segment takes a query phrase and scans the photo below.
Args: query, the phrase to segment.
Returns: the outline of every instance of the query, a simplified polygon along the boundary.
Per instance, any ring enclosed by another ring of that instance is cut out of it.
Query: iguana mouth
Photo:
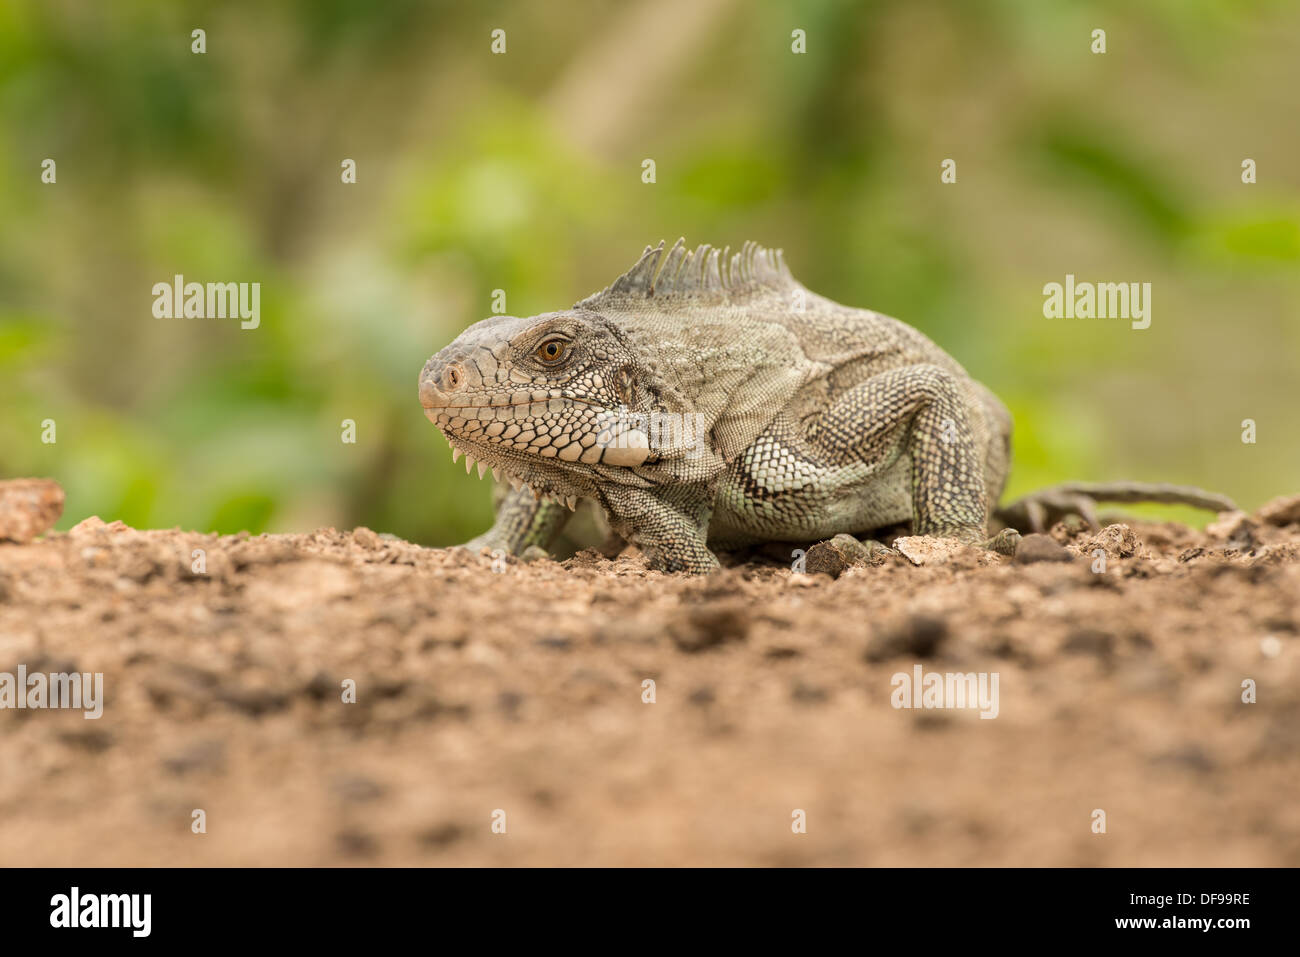
[[[535,498],[552,501],[574,510],[581,496],[557,494],[549,482],[543,485],[536,474],[528,477],[505,464],[492,465],[479,456],[490,456],[499,460],[504,459],[499,448],[491,446],[481,446],[460,436],[450,434],[440,429],[451,446],[454,463],[463,455],[466,461],[466,473],[471,475],[476,464],[480,481],[490,469],[497,482],[506,480],[515,491],[527,487]]]
[[[487,403],[475,403],[463,405],[430,405],[422,402],[422,406],[426,412],[434,411],[451,413],[486,408],[494,409],[501,408],[513,408],[546,403],[555,399],[559,399],[579,404],[596,407],[600,407],[599,403],[574,395],[549,396],[544,399],[531,399],[522,401],[497,404]]]

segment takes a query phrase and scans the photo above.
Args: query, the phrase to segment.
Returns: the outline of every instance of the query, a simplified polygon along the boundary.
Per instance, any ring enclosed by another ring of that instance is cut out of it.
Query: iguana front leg
[[[921,364],[881,373],[844,392],[809,428],[808,438],[828,462],[843,465],[854,461],[881,468],[905,451],[911,462],[910,488],[913,534],[953,538],[982,545],[986,538],[988,492],[981,458],[983,437],[976,433],[961,386],[949,372],[935,365]]]
[[[517,490],[507,491],[503,496],[493,495],[498,504],[494,525],[486,532],[465,543],[462,547],[479,554],[485,547],[492,551],[500,550],[510,555],[519,556],[532,545],[549,551],[552,543],[572,514],[564,505],[537,499],[526,486]]]
[[[651,568],[664,571],[703,574],[719,567],[718,561],[706,544],[707,529],[712,510],[712,489],[701,485],[689,485],[674,488],[664,487],[649,489],[614,487],[601,499],[612,528],[642,549]]]

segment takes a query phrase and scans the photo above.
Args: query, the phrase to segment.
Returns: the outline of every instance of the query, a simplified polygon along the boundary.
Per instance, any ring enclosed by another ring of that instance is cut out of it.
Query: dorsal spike
[[[721,249],[711,248],[704,265],[703,288],[713,291],[719,291],[723,289],[723,280],[719,265]]]
[[[605,301],[697,297],[730,300],[766,293],[788,294],[799,285],[788,270],[781,252],[746,240],[734,254],[729,246],[722,250],[705,243],[688,250],[684,238],[679,238],[669,250],[661,240],[656,246],[647,246],[635,264],[606,289],[579,302],[576,307],[596,309]]]
[[[696,250],[689,279],[691,289],[700,289],[704,285],[708,257],[711,247],[708,243],[699,245]]]
[[[647,246],[638,262],[626,273],[618,279],[611,289],[633,297],[646,295],[651,292],[657,267],[665,247],[662,239],[657,247]]]
[[[684,237],[678,239],[669,251],[656,281],[655,289],[656,295],[661,291],[671,292],[675,288],[676,278],[686,256],[685,242]]]

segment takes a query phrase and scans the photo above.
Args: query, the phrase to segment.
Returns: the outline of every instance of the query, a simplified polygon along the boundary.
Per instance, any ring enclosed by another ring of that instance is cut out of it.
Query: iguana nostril
[[[434,408],[441,404],[440,399],[441,394],[430,378],[422,377],[419,383],[419,395],[422,406],[426,409]]]
[[[420,376],[419,389],[421,402],[425,409],[444,408],[452,403],[451,396],[467,387],[468,379],[464,365],[459,362],[446,363],[436,358],[427,363]]]

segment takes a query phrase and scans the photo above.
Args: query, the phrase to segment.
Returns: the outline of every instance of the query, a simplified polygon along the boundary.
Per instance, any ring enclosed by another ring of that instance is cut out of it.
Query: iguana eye
[[[567,353],[567,343],[559,339],[551,339],[541,344],[536,351],[536,356],[544,362],[551,363],[559,361]]]

